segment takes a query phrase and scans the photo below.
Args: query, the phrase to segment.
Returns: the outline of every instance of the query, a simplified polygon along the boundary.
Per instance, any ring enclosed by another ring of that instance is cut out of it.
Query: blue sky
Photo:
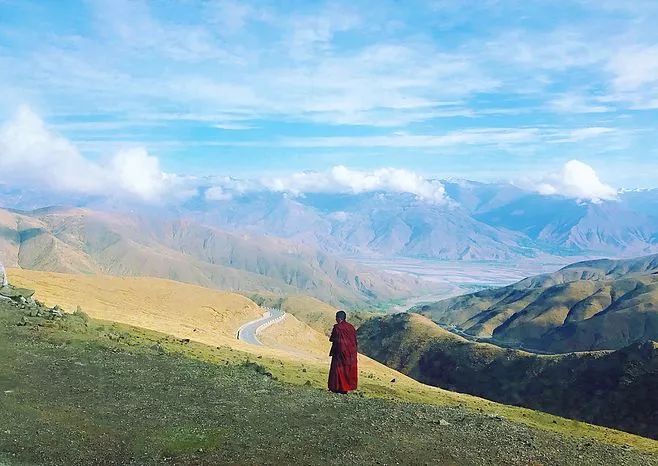
[[[270,2],[204,1],[152,2],[113,0],[97,1],[0,1],[0,119],[5,126],[4,153],[25,154],[13,146],[37,127],[45,148],[53,143],[96,169],[134,156],[165,174],[250,177],[310,170],[329,170],[338,164],[365,171],[385,167],[405,168],[426,177],[459,177],[482,180],[533,179],[558,170],[574,158],[592,167],[603,181],[615,187],[655,187],[658,174],[657,122],[658,111],[658,1],[428,1]],[[46,155],[34,155],[38,167],[48,160]],[[22,114],[21,125],[10,126]],[[54,151],[47,157],[65,158]]]

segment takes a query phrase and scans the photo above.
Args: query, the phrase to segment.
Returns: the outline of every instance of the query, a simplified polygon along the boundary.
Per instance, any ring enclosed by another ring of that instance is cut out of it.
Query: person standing
[[[329,340],[333,343],[330,351],[331,361],[328,383],[329,390],[336,393],[345,394],[349,391],[356,390],[358,382],[357,341],[356,329],[346,321],[346,312],[341,310],[336,313],[336,323],[333,327]]]

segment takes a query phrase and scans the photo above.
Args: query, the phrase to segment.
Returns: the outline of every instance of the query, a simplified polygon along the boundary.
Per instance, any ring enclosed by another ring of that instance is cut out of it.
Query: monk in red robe
[[[328,382],[328,387],[330,391],[337,393],[345,394],[349,391],[356,390],[358,381],[357,352],[357,341],[356,330],[351,324],[346,321],[346,314],[343,310],[336,313],[336,321],[329,339],[332,343],[330,354],[332,358],[331,363]]]

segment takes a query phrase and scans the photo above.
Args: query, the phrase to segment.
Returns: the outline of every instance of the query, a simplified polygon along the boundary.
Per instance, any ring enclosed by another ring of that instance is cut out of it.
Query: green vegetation
[[[496,343],[533,349],[540,352],[561,353],[580,351],[620,349],[640,340],[658,340],[658,254],[634,259],[589,261],[573,264],[553,273],[527,278],[509,286],[485,290],[436,302],[415,306],[410,311],[423,315],[444,326],[456,326],[471,335],[496,339]]]
[[[556,355],[538,355],[512,349],[504,349],[494,345],[469,341],[441,328],[428,319],[414,314],[398,314],[369,320],[359,330],[360,350],[367,355],[422,382],[449,390],[470,394],[509,404],[515,404],[589,422],[613,427],[658,439],[658,426],[655,421],[658,417],[658,346],[652,342],[637,343],[613,352],[597,352]]]
[[[216,464],[365,463],[386,462],[460,464],[502,463],[511,464],[656,464],[656,442],[502,405],[486,412],[478,411],[495,405],[457,396],[448,406],[448,397],[434,397],[445,406],[377,399],[366,379],[361,393],[344,397],[319,390],[326,374],[315,368],[283,363],[275,359],[260,358],[225,347],[210,347],[150,331],[89,319],[81,312],[61,318],[37,316],[6,302],[0,302],[0,464],[143,464],[169,462],[180,464]],[[611,442],[632,444],[639,450],[614,447]],[[553,431],[528,427],[534,425],[554,426]],[[508,421],[511,412],[525,423]],[[379,395],[391,398],[396,391]]]

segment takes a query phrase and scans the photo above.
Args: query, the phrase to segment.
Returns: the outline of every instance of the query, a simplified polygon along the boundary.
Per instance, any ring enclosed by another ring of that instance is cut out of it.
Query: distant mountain
[[[487,290],[414,307],[409,311],[425,315],[441,325],[456,327],[469,334],[480,337],[491,338],[496,342],[551,352],[561,352],[606,349],[618,349],[640,340],[658,340],[658,254],[633,259],[619,260],[597,260],[574,263],[554,273],[531,277],[505,287]]]
[[[558,195],[546,196],[506,183],[484,183],[462,180],[433,180],[435,184],[441,183],[446,191],[443,202],[429,201],[413,194],[380,191],[356,193],[308,193],[295,196],[259,188],[230,192],[221,200],[208,200],[202,187],[194,197],[184,202],[158,206],[133,204],[125,200],[97,197],[45,196],[0,187],[1,203],[7,207],[31,210],[39,206],[63,205],[85,207],[95,211],[119,213],[134,212],[152,216],[155,210],[163,217],[184,219],[228,231],[283,238],[334,255],[353,257],[404,257],[449,260],[495,260],[540,259],[552,256],[591,257],[630,257],[658,252],[658,190],[621,191],[615,200],[595,202],[567,198]]]
[[[296,197],[270,192],[253,192],[240,195],[233,199],[213,202],[196,202],[181,210],[182,214],[222,228],[279,236],[308,244],[334,254],[357,256],[395,256],[455,260],[509,260],[522,257],[537,258],[544,256],[630,256],[658,252],[658,211],[652,208],[658,204],[658,191],[626,192],[621,194],[619,200],[598,202],[583,202],[558,196],[545,196],[529,192],[509,184],[489,184],[464,181],[443,181],[448,198],[445,203],[434,203],[422,200],[411,194],[375,192],[355,194],[308,194]]]
[[[601,254],[624,255],[633,255],[644,254],[658,251],[658,216],[648,214],[641,209],[633,210],[628,202],[614,201],[598,203],[578,203],[568,199],[535,195],[527,195],[508,204],[474,215],[478,220],[494,227],[508,229],[524,234],[540,248],[558,253],[562,250],[574,254],[586,252]]]
[[[425,383],[451,390],[480,396],[508,404],[519,405],[593,423],[600,424],[658,439],[658,398],[655,394],[658,389],[658,344],[651,341],[633,343],[618,350],[543,356],[468,340],[442,329],[424,317],[413,314],[399,314],[390,316],[371,318],[358,328],[360,351],[374,359]]]
[[[408,296],[430,286],[406,276],[390,275],[330,255],[316,249],[275,238],[241,233],[230,233],[194,222],[160,217],[120,214],[81,209],[55,209],[26,212],[0,210],[0,254],[5,265],[39,270],[82,273],[101,273],[130,276],[137,275],[167,278],[221,289],[255,291],[267,290],[280,293],[305,293],[339,305],[361,305],[368,302]]]
[[[489,226],[475,219],[463,208],[456,204],[434,204],[420,200],[411,194],[380,193],[350,194],[315,194],[297,198],[275,193],[258,193],[245,195],[233,200],[205,204],[181,213],[203,222],[237,231],[247,231],[278,236],[320,248],[330,253],[354,256],[399,256],[440,259],[505,260],[520,256],[534,256],[539,254],[522,234]]]

